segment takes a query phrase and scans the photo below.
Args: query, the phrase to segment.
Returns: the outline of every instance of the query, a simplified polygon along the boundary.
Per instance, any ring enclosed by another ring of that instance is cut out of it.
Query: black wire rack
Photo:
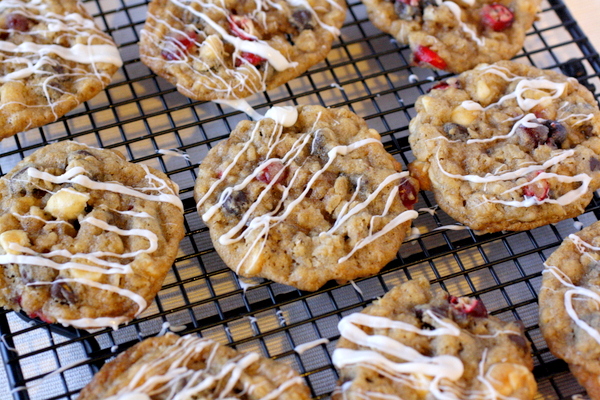
[[[0,348],[10,388],[8,393],[0,393],[0,399],[73,399],[105,362],[144,338],[169,330],[184,333],[198,333],[245,351],[256,351],[288,364],[300,372],[310,386],[314,399],[328,398],[338,378],[330,357],[338,338],[337,323],[346,314],[358,311],[399,283],[420,275],[455,295],[478,295],[493,314],[507,320],[522,320],[532,347],[540,398],[565,398],[584,393],[561,360],[557,360],[548,350],[539,330],[537,297],[544,261],[567,235],[600,219],[600,198],[596,195],[583,216],[526,232],[477,235],[470,230],[458,229],[453,220],[436,207],[431,193],[421,192],[416,208],[421,212],[413,225],[418,231],[401,246],[398,257],[377,275],[341,285],[331,282],[316,292],[304,292],[265,280],[240,280],[216,255],[206,228],[196,212],[192,195],[197,167],[213,144],[225,138],[245,115],[210,102],[195,102],[177,93],[173,86],[153,74],[140,62],[137,42],[146,14],[147,0],[93,0],[83,3],[101,28],[113,36],[125,61],[109,88],[55,123],[0,141],[0,176],[8,172],[19,160],[51,141],[72,140],[121,151],[133,162],[143,162],[163,171],[179,184],[185,208],[186,235],[181,243],[180,252],[155,301],[138,319],[118,330],[82,331],[43,323],[13,312],[0,311]],[[366,17],[365,7],[358,1],[350,0],[347,18],[339,38],[325,62],[316,65],[300,77],[276,89],[253,96],[247,101],[262,114],[272,105],[315,104],[330,107],[346,106],[367,120],[370,127],[380,131],[386,149],[405,165],[413,159],[407,140],[409,124],[417,97],[448,75],[409,66],[410,50],[375,28]],[[545,0],[539,18],[527,37],[523,50],[515,57],[520,62],[555,70],[578,71],[577,78],[599,96],[600,58],[561,0]],[[301,354],[293,350],[297,345],[325,338],[326,342]],[[186,157],[158,151],[179,149]]]

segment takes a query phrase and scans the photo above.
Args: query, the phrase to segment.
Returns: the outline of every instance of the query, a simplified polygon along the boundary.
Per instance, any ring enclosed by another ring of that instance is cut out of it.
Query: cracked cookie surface
[[[328,109],[318,106],[272,108],[266,115],[276,114],[257,122],[241,121],[227,140],[214,147],[201,164],[195,188],[195,198],[198,203],[198,211],[209,228],[214,246],[227,265],[243,277],[260,276],[305,290],[316,290],[329,280],[344,281],[376,273],[394,258],[416,213],[412,208],[417,199],[418,184],[400,169],[400,165],[382,146],[380,135],[367,127],[365,121],[346,109]]]
[[[18,163],[12,171],[0,179],[0,305],[11,310],[21,310],[44,321],[82,328],[113,327],[130,320],[144,310],[160,289],[163,281],[175,258],[179,243],[184,235],[182,209],[177,186],[165,175],[145,165],[129,163],[116,151],[94,148],[73,142],[61,142],[44,147]]]
[[[417,116],[411,120],[409,142],[416,159],[410,166],[411,174],[420,181],[422,189],[432,190],[440,207],[453,218],[475,230],[486,232],[526,230],[580,215],[591,200],[594,191],[600,187],[600,112],[593,95],[573,78],[568,78],[558,73],[508,61],[502,61],[491,65],[483,64],[475,69],[436,85],[429,93],[420,97],[416,103]]]
[[[0,139],[8,137],[17,133],[53,122],[83,102],[92,98],[109,84],[112,76],[122,64],[118,50],[110,37],[96,27],[93,20],[80,3],[74,0],[46,0],[38,1],[14,0],[0,2],[0,75],[4,79],[0,79]]]

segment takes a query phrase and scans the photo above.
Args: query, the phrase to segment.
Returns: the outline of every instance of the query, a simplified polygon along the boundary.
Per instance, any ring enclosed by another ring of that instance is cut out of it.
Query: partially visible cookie
[[[488,398],[533,399],[537,386],[532,373],[533,364],[529,344],[524,335],[523,325],[515,322],[505,322],[488,314],[481,300],[455,297],[441,291],[432,294],[427,279],[420,278],[396,287],[360,313],[351,314],[343,318],[338,325],[341,337],[333,354],[333,363],[340,371],[340,382],[333,395],[332,400],[397,399],[455,399]]]
[[[418,186],[383,147],[378,133],[368,127],[363,119],[344,108],[328,109],[318,106],[271,108],[266,118],[257,122],[241,121],[229,138],[212,149],[201,164],[194,192],[200,214],[209,228],[214,246],[227,265],[237,273],[247,277],[260,276],[305,290],[316,290],[331,279],[343,281],[374,274],[394,258],[416,213],[411,209],[417,198]]]
[[[494,232],[504,230],[526,230],[580,215],[591,200],[594,191],[600,187],[600,111],[593,95],[573,78],[568,78],[558,73],[508,61],[503,61],[490,65],[483,65],[437,85],[427,94],[420,97],[416,103],[417,116],[411,121],[409,141],[416,159],[410,166],[411,173],[420,181],[422,188],[433,191],[440,207],[457,221],[482,232]]]
[[[15,0],[0,2],[0,139],[8,137],[17,133],[53,122],[83,102],[92,98],[109,84],[112,76],[122,64],[119,52],[111,38],[96,27],[92,18],[77,0]]]
[[[166,175],[144,165],[127,162],[122,155],[111,150],[93,148],[73,142],[61,142],[44,147],[18,163],[13,170],[0,179],[0,305],[11,310],[22,310],[32,317],[85,329],[109,326],[114,328],[140,314],[154,298],[173,262],[184,233],[182,207],[177,186]]]
[[[466,71],[481,63],[489,63],[512,58],[523,46],[526,32],[531,28],[541,3],[541,0],[460,0],[452,1],[430,0],[362,0],[367,8],[369,18],[376,27],[392,35],[401,43],[409,44],[413,53],[413,60],[417,65],[441,69],[457,73]]]
[[[266,2],[255,0],[242,1],[153,0],[149,5],[146,23],[141,33],[140,50],[142,61],[156,73],[171,82],[183,95],[200,100],[231,99],[244,98],[254,93],[274,88],[300,75],[311,66],[323,60],[327,55],[345,18],[346,6],[343,0],[315,0],[310,2],[302,1],[278,0]]]
[[[165,400],[178,399],[233,399],[256,400],[262,399],[283,400],[307,400],[311,398],[309,389],[299,375],[285,364],[265,358],[256,353],[241,353],[210,340],[191,335],[180,337],[170,333],[164,336],[145,339],[103,366],[88,385],[81,392],[78,399],[89,400],[148,399],[152,398]]]
[[[598,307],[600,300],[600,222],[596,222],[579,232],[568,236],[546,261],[539,298],[540,328],[551,352],[568,363],[572,373],[585,388],[592,399],[600,399],[600,314]]]

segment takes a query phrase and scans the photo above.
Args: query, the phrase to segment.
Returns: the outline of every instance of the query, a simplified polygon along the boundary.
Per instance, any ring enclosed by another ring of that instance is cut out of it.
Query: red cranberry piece
[[[539,202],[547,198],[548,198],[549,190],[549,183],[545,179],[541,179],[532,183],[528,185],[523,188],[523,192],[524,196],[529,197],[535,197]],[[536,176],[542,173],[538,171],[528,175],[529,180],[533,180]]]
[[[37,310],[39,311],[35,311],[30,314],[29,313],[29,317],[34,318],[38,318],[44,322],[45,322],[50,324],[54,322],[46,316],[45,315],[41,310]]]
[[[497,32],[503,31],[510,27],[514,20],[514,15],[510,9],[503,5],[496,3],[484,5],[481,10],[481,17],[483,25],[488,27]]]
[[[413,55],[413,59],[414,63],[418,66],[426,66],[428,65],[441,70],[445,69],[447,66],[446,62],[435,52],[428,47],[422,46],[418,46]]]
[[[6,16],[6,28],[22,32],[27,32],[30,28],[30,23],[32,22],[30,19],[19,13],[11,13]]]
[[[254,34],[254,30],[253,23],[251,19],[247,17],[243,17],[235,15],[229,15],[227,18],[228,23],[231,30],[234,35],[244,40],[255,41],[258,39]]]
[[[286,167],[279,161],[274,161],[267,166],[258,174],[256,178],[260,181],[267,184],[271,183],[271,182],[281,170]],[[287,176],[287,169],[281,173],[279,177],[275,183],[280,184],[284,182]]]
[[[411,183],[409,179],[405,178],[400,182],[398,193],[403,205],[407,209],[412,210],[414,205],[418,199],[418,194],[415,186]]]
[[[460,297],[449,295],[448,300],[454,310],[462,314],[474,317],[482,318],[487,317],[488,313],[486,308],[482,301],[474,298]]]
[[[265,59],[255,54],[247,52],[241,52],[241,53],[240,57],[236,59],[235,64],[236,67],[240,67],[243,63],[243,60],[247,60],[246,61],[254,66],[257,66],[261,64]]]
[[[434,90],[444,90],[450,87],[450,85],[445,81],[441,81],[431,87],[429,91]]]
[[[195,31],[192,31],[185,34],[187,35],[179,35],[172,37],[168,37],[166,44],[161,53],[161,56],[166,60],[171,61],[178,60],[182,60],[187,52],[194,46],[197,35]]]

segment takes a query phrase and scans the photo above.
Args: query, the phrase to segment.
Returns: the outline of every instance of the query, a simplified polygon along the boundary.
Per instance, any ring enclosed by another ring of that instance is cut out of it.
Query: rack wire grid
[[[479,295],[492,314],[506,320],[521,319],[532,347],[540,398],[565,398],[585,393],[568,370],[567,364],[550,354],[539,330],[537,296],[540,286],[543,262],[567,235],[599,219],[600,199],[597,194],[582,216],[529,231],[478,235],[469,230],[455,230],[455,222],[436,207],[431,193],[421,191],[416,208],[421,210],[413,225],[420,231],[402,245],[397,258],[377,275],[341,285],[331,282],[317,292],[304,292],[265,280],[242,280],[224,265],[212,246],[207,229],[196,212],[192,195],[197,167],[212,146],[225,137],[245,115],[211,102],[195,102],[177,93],[173,86],[153,74],[140,62],[137,42],[146,16],[147,0],[93,0],[83,3],[99,25],[115,39],[125,63],[106,90],[56,122],[0,141],[0,175],[8,172],[22,158],[50,142],[71,139],[91,145],[120,150],[132,161],[146,163],[167,173],[180,187],[185,209],[186,236],[181,243],[179,254],[154,303],[139,318],[115,331],[107,329],[91,332],[64,328],[29,319],[16,312],[0,311],[1,353],[8,377],[9,393],[0,393],[1,399],[74,399],[104,363],[139,341],[170,329],[181,334],[194,332],[244,351],[256,351],[294,367],[306,380],[315,399],[329,398],[338,377],[330,358],[339,336],[336,323],[345,315],[361,309],[399,283],[420,275],[455,295]],[[274,90],[252,96],[247,101],[262,114],[272,105],[315,104],[330,107],[346,106],[367,120],[368,125],[381,133],[386,149],[405,165],[413,159],[407,142],[409,120],[415,115],[414,102],[445,74],[409,66],[410,50],[374,27],[367,19],[364,6],[358,0],[349,0],[347,19],[327,59],[298,78]],[[561,0],[544,0],[541,13],[516,60],[542,68],[572,70],[573,62],[584,67],[577,78],[598,95],[600,62],[597,54]],[[295,346],[322,338],[330,340],[301,354],[294,351]],[[187,154],[186,158],[157,153],[161,149],[179,149]]]

